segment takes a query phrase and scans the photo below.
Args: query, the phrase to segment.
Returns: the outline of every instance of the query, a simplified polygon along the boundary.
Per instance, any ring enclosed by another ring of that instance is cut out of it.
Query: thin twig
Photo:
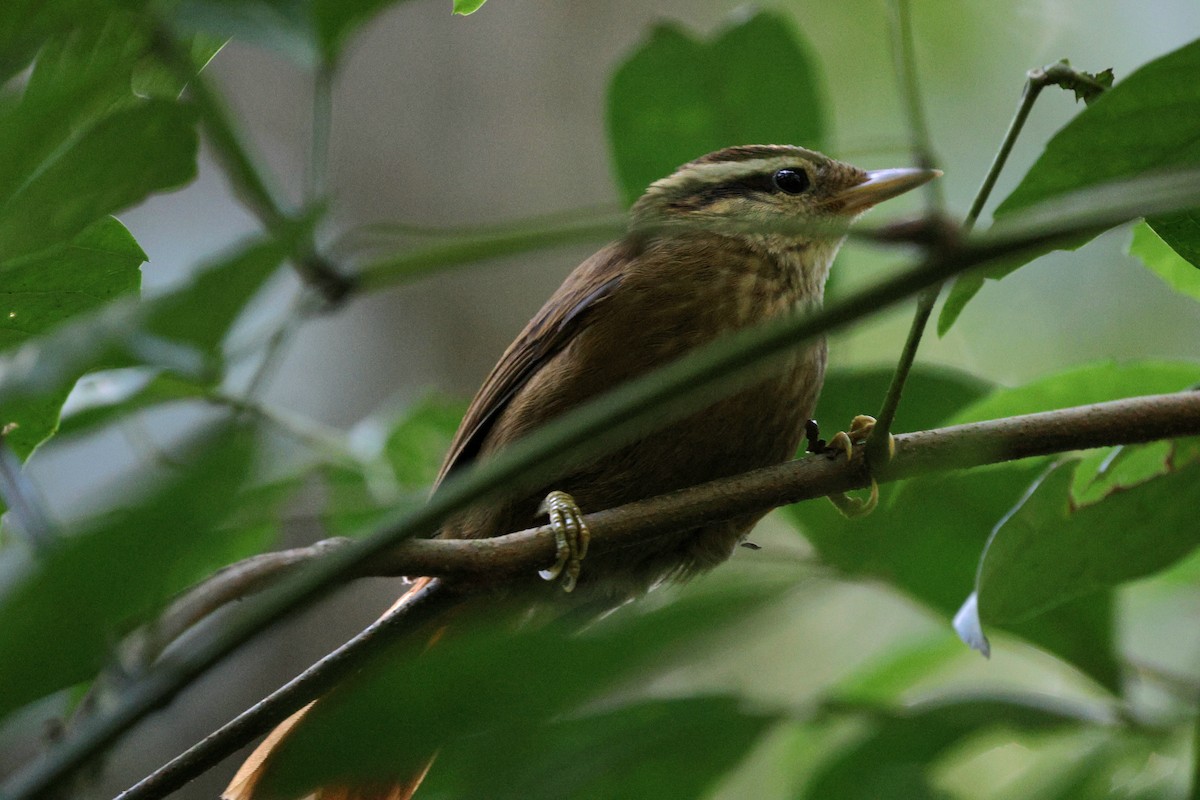
[[[1200,434],[1200,391],[1149,396],[896,436],[897,455],[875,479],[888,482],[925,474],[1093,447],[1139,443],[1167,437]],[[850,461],[817,455],[585,516],[593,535],[590,547],[601,552],[640,546],[664,530],[694,527],[840,491],[867,486],[870,480],[861,448]],[[396,635],[411,630],[416,621],[386,618],[119,796],[116,800],[156,800],[185,784],[313,700]],[[469,586],[527,575],[554,559],[554,534],[548,525],[491,539],[437,540],[410,539],[366,565],[363,576],[436,575],[466,581]],[[231,595],[298,567],[306,559],[328,558],[330,550],[353,545],[332,542],[321,554],[308,549],[277,554],[273,562],[258,556],[209,581],[211,595]],[[233,591],[215,591],[223,584]]]
[[[159,24],[154,32],[154,49],[165,65],[187,84],[189,96],[199,112],[214,152],[242,202],[255,214],[266,229],[276,235],[289,235],[296,222],[281,206],[242,140],[221,97],[215,92],[204,74],[196,74],[188,51],[177,40],[165,24]],[[317,254],[309,236],[298,244],[293,263],[300,276],[330,303],[335,304],[343,300],[353,287],[353,282],[338,273],[331,263]]]
[[[919,80],[915,60],[915,46],[908,0],[892,0],[890,26],[893,58],[906,117],[912,151],[920,166],[930,169],[936,168],[937,162],[921,97]],[[911,370],[924,329],[941,290],[941,283],[919,293],[913,320],[890,385],[876,418],[877,422],[868,442],[868,456],[877,463],[886,461],[889,437],[907,378]],[[941,181],[931,181],[926,186],[927,214],[941,216],[945,207],[944,192]]]
[[[332,122],[332,95],[334,76],[334,67],[323,59],[315,70],[313,76],[313,88],[311,146],[306,185],[306,197],[309,205],[314,205],[321,201],[328,190],[328,168],[330,133]]]
[[[980,215],[1040,93],[1046,86],[1058,85],[1068,89],[1083,85],[1094,93],[1103,92],[1107,87],[1092,76],[1072,69],[1065,61],[1029,71],[1018,107],[961,226],[963,234],[971,233]],[[904,385],[910,372],[930,317],[942,287],[938,284],[919,295],[916,310],[891,383],[877,418],[876,427],[868,444],[868,453],[876,462],[886,458],[886,435],[891,429],[902,395]],[[909,110],[910,128],[919,153],[927,153],[930,146],[923,137],[929,136],[921,106],[916,95],[915,69],[912,65],[911,41],[906,0],[897,0],[896,22],[892,26],[899,44],[894,50],[907,58],[900,59],[900,74],[915,76],[902,80]]]

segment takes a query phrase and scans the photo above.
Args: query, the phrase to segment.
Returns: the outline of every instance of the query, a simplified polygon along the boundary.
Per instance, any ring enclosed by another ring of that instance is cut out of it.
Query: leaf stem
[[[915,61],[915,42],[912,30],[909,0],[892,0],[890,22],[892,52],[906,115],[912,151],[920,166],[929,169],[937,168],[932,141],[921,97],[919,81]],[[913,364],[929,317],[940,293],[941,283],[928,288],[918,295],[916,310],[892,380],[876,418],[876,425],[868,441],[868,457],[877,463],[886,462],[889,450],[888,442],[904,387]],[[944,190],[939,180],[926,183],[927,213],[932,216],[942,214],[945,207]]]
[[[154,48],[163,62],[188,87],[189,95],[200,115],[213,150],[232,184],[235,193],[268,231],[277,236],[289,234],[298,221],[283,209],[240,137],[224,103],[203,74],[195,72],[189,53],[176,39],[165,23],[160,21],[154,31]],[[303,280],[318,291],[331,303],[337,303],[345,297],[352,287],[352,282],[337,272],[331,263],[317,255],[310,235],[299,240],[292,262]]]

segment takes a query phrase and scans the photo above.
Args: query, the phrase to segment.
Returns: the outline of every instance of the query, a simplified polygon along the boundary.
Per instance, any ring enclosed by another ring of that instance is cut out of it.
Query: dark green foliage
[[[710,41],[700,41],[678,26],[663,23],[614,73],[609,90],[607,122],[615,169],[624,202],[630,205],[650,183],[671,173],[677,166],[721,147],[743,144],[799,144],[819,151],[828,146],[826,102],[820,74],[805,44],[797,36],[790,21],[778,13],[761,12],[727,27]]]

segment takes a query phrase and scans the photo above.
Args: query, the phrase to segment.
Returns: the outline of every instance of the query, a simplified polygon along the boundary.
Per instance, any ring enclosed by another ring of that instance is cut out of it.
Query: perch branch
[[[897,436],[895,456],[875,478],[882,483],[920,475],[1101,446],[1139,443],[1170,437],[1200,435],[1200,391],[1142,397],[950,427]],[[598,551],[635,547],[666,527],[676,529],[725,519],[870,484],[862,447],[849,460],[812,456],[585,516],[593,534],[590,546]],[[116,800],[154,800],[166,796],[272,728],[360,665],[382,642],[427,618],[408,619],[408,614],[388,616],[122,794]],[[430,575],[491,581],[530,573],[553,560],[555,547],[551,528],[545,526],[503,536],[476,540],[408,540],[361,568],[361,576]],[[229,596],[239,590],[260,586],[314,559],[327,557],[328,551],[305,548],[246,559],[208,582],[229,585],[229,592],[207,591],[210,597]],[[353,545],[346,540],[328,540],[328,549]]]

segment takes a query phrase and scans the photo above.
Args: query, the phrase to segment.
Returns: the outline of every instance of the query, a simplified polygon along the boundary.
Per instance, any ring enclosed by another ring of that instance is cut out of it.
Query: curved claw
[[[848,432],[839,432],[829,441],[828,450],[832,452],[844,452],[848,461],[852,457],[854,444],[865,442],[872,434],[876,425],[876,419],[868,415],[858,415],[853,418]],[[869,497],[866,501],[841,493],[829,495],[829,499],[846,518],[855,518],[865,516],[873,511],[877,507],[879,499],[879,490],[876,482],[872,477]],[[889,432],[888,439],[888,451],[889,459],[895,452],[894,439]]]
[[[548,514],[549,522],[555,533],[556,551],[556,561],[550,568],[539,571],[539,576],[545,580],[552,581],[561,578],[562,590],[569,593],[574,589],[581,570],[581,563],[587,552],[591,534],[583,518],[582,512],[571,495],[561,491],[553,491],[547,495],[539,507],[539,513]]]
[[[866,501],[852,497],[844,493],[829,494],[829,499],[843,516],[852,519],[862,517],[872,513],[878,504],[879,498],[878,484],[872,478],[870,490],[870,495]]]

